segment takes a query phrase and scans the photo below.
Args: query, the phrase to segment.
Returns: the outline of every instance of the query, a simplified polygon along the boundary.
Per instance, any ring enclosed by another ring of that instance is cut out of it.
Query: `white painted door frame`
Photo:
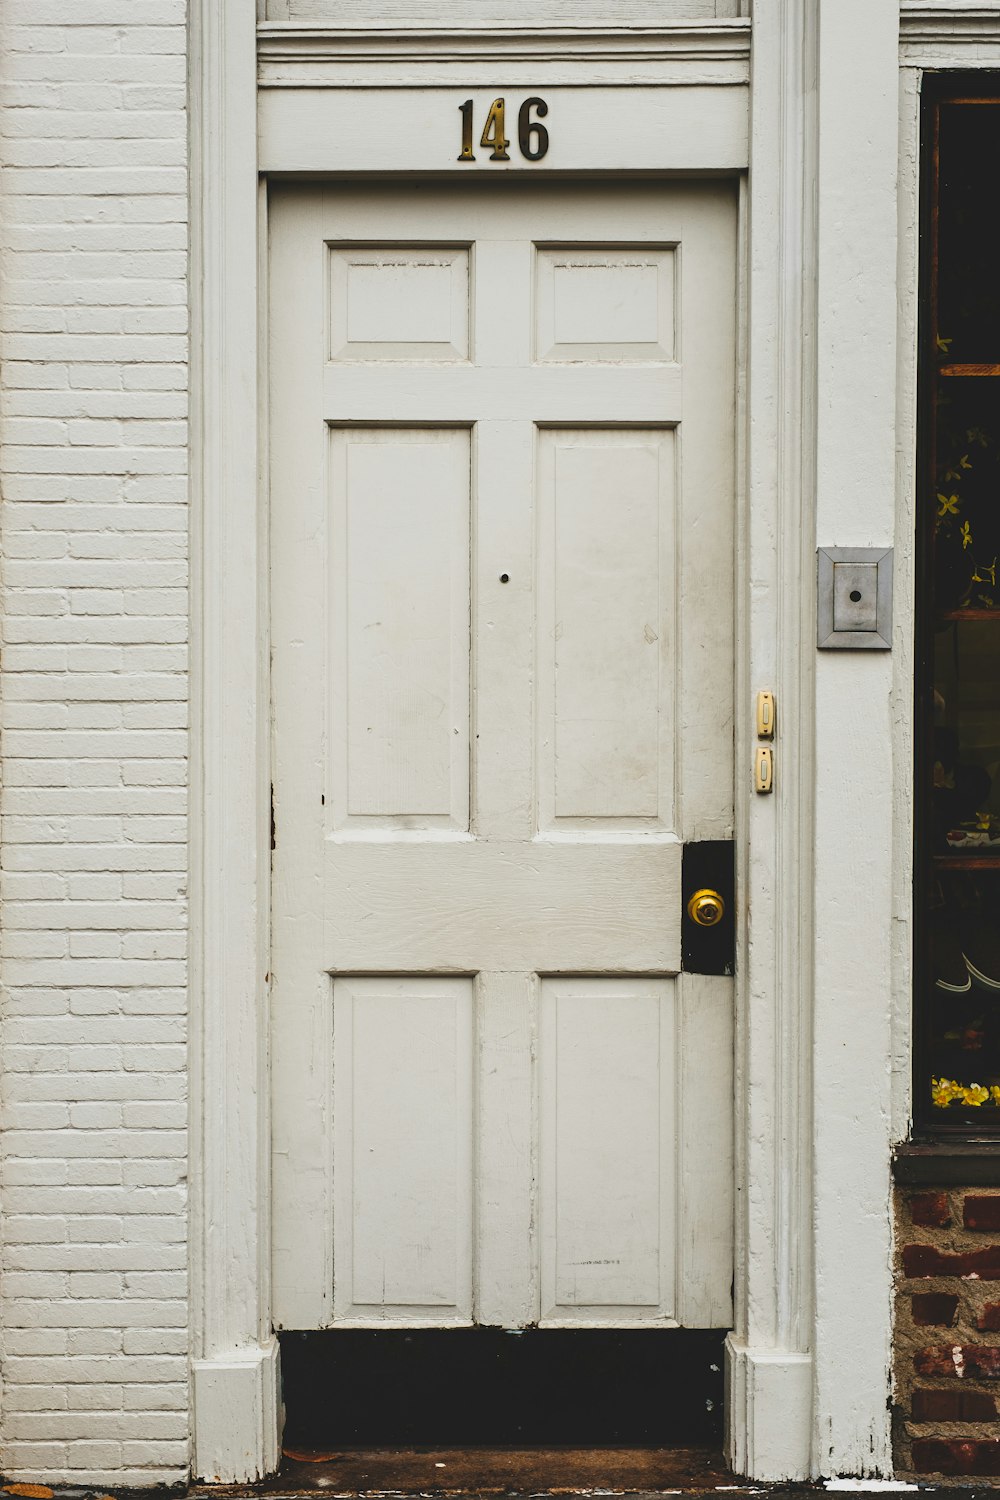
[[[746,64],[746,26],[549,28],[542,42],[504,37],[504,79],[631,85],[630,110],[644,94],[636,76],[658,85],[646,171],[749,166],[752,197],[746,206],[745,465],[738,572],[737,819],[742,904],[737,995],[737,1324],[728,1346],[729,1455],[739,1471],[763,1480],[888,1471],[889,1226],[888,1221],[888,929],[891,901],[890,660],[814,655],[813,547],[894,541],[895,218],[897,11],[887,0],[755,0],[750,161],[724,160],[699,160],[683,121],[693,98],[724,85],[728,110]],[[192,1244],[195,1474],[210,1481],[251,1481],[278,1463],[279,1370],[269,1308],[267,1053],[269,817],[266,537],[261,390],[261,217],[258,166],[272,166],[273,129],[254,159],[258,119],[256,18],[247,0],[193,0],[193,31],[194,593],[192,1154],[195,1212]],[[353,76],[364,92],[385,86],[367,51],[359,64],[346,42],[310,58],[307,37],[293,51],[311,77],[314,126],[324,124],[323,84]],[[476,54],[437,35],[434,54],[396,56],[401,79],[424,70],[452,89],[474,68],[479,88],[492,78],[489,37],[478,36]],[[765,686],[779,695],[776,792],[755,798],[751,782],[752,694]],[[307,157],[319,136],[304,129],[301,170],[352,169],[352,161]],[[859,767],[846,798],[843,765]],[[606,171],[636,165],[605,158]]]
[[[774,798],[745,797],[743,807],[746,944],[738,1005],[738,1128],[737,1326],[728,1342],[728,1454],[736,1470],[762,1480],[892,1472],[888,1416],[891,1267],[889,1191],[890,940],[893,864],[892,657],[815,651],[815,547],[907,544],[895,535],[896,198],[898,10],[894,0],[754,0],[752,101],[747,438],[747,566],[742,660],[747,673],[744,764],[750,764],[750,695],[762,686],[775,688],[779,718]]]

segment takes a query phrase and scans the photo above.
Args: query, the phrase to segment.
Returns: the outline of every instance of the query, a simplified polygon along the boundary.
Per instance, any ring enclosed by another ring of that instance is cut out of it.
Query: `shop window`
[[[1000,80],[953,75],[927,79],[924,93],[920,414],[918,515],[915,1004],[916,1022],[914,1110],[916,1127],[924,1134],[1000,1134],[1000,193]]]

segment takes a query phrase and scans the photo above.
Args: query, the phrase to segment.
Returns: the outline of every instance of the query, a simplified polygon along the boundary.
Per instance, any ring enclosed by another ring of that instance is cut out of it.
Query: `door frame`
[[[737,583],[736,833],[741,897],[736,995],[736,1326],[727,1343],[727,1454],[737,1471],[761,1480],[890,1471],[887,1413],[890,1267],[888,1212],[889,1084],[872,1064],[888,1052],[889,985],[884,916],[891,906],[891,800],[875,745],[889,745],[889,659],[815,659],[814,546],[892,544],[894,444],[888,397],[895,374],[895,225],[885,223],[886,200],[895,208],[897,23],[894,4],[872,16],[868,0],[754,0],[752,70],[749,20],[652,26],[560,27],[552,1],[531,29],[489,34],[436,30],[399,48],[390,34],[262,28],[260,92],[256,19],[247,0],[193,0],[192,9],[192,875],[192,1311],[194,1474],[205,1481],[248,1482],[274,1470],[279,1458],[280,1382],[269,1304],[267,1020],[270,838],[265,349],[266,206],[260,170],[370,172],[373,162],[323,156],[335,93],[353,85],[367,98],[423,76],[427,87],[487,86],[498,73],[514,88],[629,86],[629,109],[652,103],[643,173],[749,167],[743,178]],[[729,111],[721,151],[732,150],[732,103],[751,104],[749,142],[739,162],[714,157],[684,125],[695,97]],[[774,690],[780,723],[773,794],[752,792],[753,693]],[[844,873],[861,852],[866,879],[844,912]],[[867,400],[874,415],[845,448],[844,421]],[[844,763],[860,767],[849,808],[841,795]],[[820,302],[817,285],[850,288]],[[638,170],[609,156],[604,170]]]

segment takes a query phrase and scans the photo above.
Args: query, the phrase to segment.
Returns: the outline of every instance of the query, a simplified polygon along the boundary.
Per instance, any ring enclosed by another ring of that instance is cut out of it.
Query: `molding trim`
[[[793,1354],[781,1351],[751,1349],[730,1334],[725,1343],[727,1454],[735,1472],[761,1481],[800,1482],[811,1478],[812,1380],[812,1358],[807,1354]]]
[[[193,0],[191,41],[192,539],[191,934],[191,1327],[195,1476],[222,1482],[251,1482],[276,1467],[278,1450],[277,1351],[270,1324],[269,1151],[267,1037],[268,898],[269,884],[266,551],[258,472],[258,184],[256,159],[255,16],[245,0]]]
[[[421,57],[462,60],[471,57],[492,61],[500,57],[530,61],[568,55],[600,60],[669,59],[684,61],[747,61],[750,53],[751,32],[749,20],[743,18],[701,25],[685,24],[651,26],[569,25],[510,26],[496,29],[473,24],[435,25],[378,22],[364,27],[336,24],[308,27],[264,23],[258,27],[258,51],[261,61],[327,61],[361,56],[383,60],[408,60]]]
[[[455,83],[480,81],[469,68],[485,68],[482,81],[495,83],[500,69],[543,69],[545,82],[617,83],[740,84],[749,80],[750,20],[737,19],[713,23],[618,27],[610,24],[506,26],[493,29],[474,25],[373,23],[362,27],[347,24],[306,27],[271,24],[258,27],[258,80],[261,88],[356,86],[363,82],[390,87],[432,83],[442,78]]]
[[[900,62],[907,66],[997,67],[1000,63],[1000,12],[995,5],[980,4],[976,5],[962,4],[960,0],[903,0],[900,12]]]
[[[894,591],[893,764],[902,771],[893,778],[893,909],[891,921],[892,1002],[891,1099],[892,1140],[906,1139],[911,1123],[912,1089],[913,813],[910,777],[904,769],[914,764],[914,642],[912,625],[915,596],[915,549],[903,541],[916,533],[915,498],[916,494],[920,166],[919,157],[921,73],[915,68],[900,68],[897,199],[898,210],[896,428],[896,531]]]
[[[900,34],[903,41],[920,40],[942,40],[954,37],[974,39],[988,39],[1000,36],[1000,12],[995,5],[963,3],[959,0],[902,0],[900,11]]]

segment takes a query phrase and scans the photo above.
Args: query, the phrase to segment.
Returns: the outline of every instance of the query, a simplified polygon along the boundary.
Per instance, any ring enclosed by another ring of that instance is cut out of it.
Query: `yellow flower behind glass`
[[[945,1108],[951,1103],[954,1085],[951,1080],[944,1078],[931,1078],[932,1089],[932,1100],[934,1107]]]
[[[980,1106],[989,1099],[989,1093],[988,1089],[981,1085],[975,1083],[965,1088],[962,1091],[964,1102],[969,1105],[976,1106]]]

